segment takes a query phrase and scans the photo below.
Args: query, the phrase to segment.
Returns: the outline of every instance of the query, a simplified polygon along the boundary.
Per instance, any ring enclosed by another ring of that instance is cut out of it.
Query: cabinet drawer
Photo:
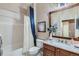
[[[55,47],[52,46],[44,43],[43,46],[43,47],[52,51],[55,51]]]

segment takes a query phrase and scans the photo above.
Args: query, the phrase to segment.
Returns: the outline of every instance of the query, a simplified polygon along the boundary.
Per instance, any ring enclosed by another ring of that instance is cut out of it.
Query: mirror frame
[[[79,3],[75,3],[77,4],[74,4],[62,7],[63,8],[56,9],[52,11],[50,11],[48,15],[49,21],[49,27],[51,27],[51,14],[62,11],[68,9],[78,6],[79,6]],[[50,36],[50,33],[49,34]],[[52,37],[53,37],[53,36],[52,35]]]

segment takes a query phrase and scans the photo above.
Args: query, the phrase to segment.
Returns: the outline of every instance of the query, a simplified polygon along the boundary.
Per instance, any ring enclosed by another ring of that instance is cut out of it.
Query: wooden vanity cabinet
[[[55,47],[44,43],[43,46],[43,56],[79,56],[79,54],[74,53],[66,50]]]
[[[43,44],[43,55],[46,56],[55,56],[55,47],[45,44]]]
[[[54,51],[52,51],[48,49],[44,48],[45,51],[42,52],[44,52],[43,55],[46,56],[54,56]]]
[[[63,49],[60,49],[59,56],[79,56],[79,54],[74,53]]]
[[[59,56],[60,54],[60,49],[58,48],[56,48],[55,52],[55,56]]]
[[[68,51],[61,49],[60,48],[59,56],[72,56],[70,55],[73,54]]]

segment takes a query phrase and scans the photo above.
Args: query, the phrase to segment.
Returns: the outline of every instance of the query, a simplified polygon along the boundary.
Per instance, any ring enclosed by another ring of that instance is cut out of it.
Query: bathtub
[[[3,50],[3,55],[1,56],[22,56],[22,48],[21,48],[11,51],[8,49],[4,51]]]

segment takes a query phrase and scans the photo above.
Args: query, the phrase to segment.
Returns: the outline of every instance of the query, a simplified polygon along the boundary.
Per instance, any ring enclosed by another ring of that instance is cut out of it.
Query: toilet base
[[[41,55],[40,51],[39,53],[34,56],[40,56]]]
[[[42,51],[38,53],[34,55],[35,54],[29,54],[29,56],[43,56],[43,52]]]

